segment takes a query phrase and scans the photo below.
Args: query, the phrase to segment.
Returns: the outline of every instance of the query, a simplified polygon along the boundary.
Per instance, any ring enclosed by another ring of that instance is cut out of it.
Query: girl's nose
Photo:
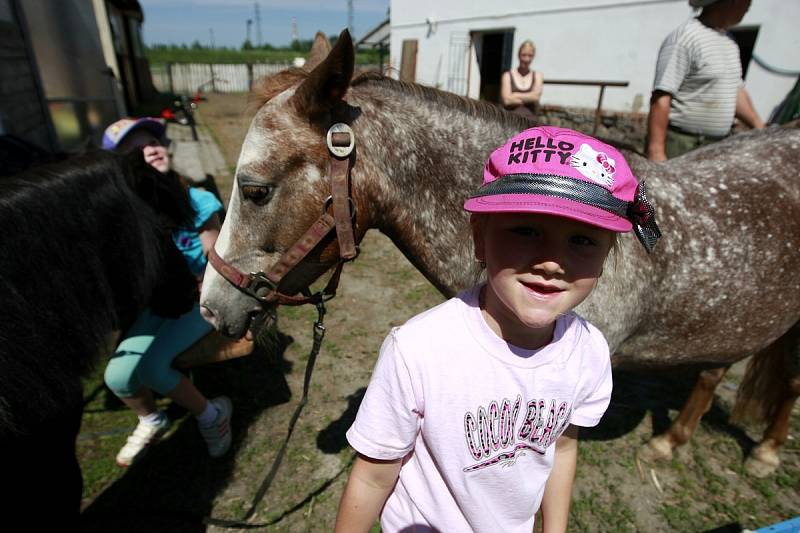
[[[562,275],[565,273],[563,268],[561,262],[551,257],[541,257],[536,261],[534,262],[533,267],[534,271],[538,271],[550,275]]]

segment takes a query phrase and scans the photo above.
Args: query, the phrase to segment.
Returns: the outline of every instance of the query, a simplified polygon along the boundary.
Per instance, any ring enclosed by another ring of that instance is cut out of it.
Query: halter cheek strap
[[[329,173],[331,194],[324,204],[322,214],[267,272],[262,271],[245,274],[219,256],[214,248],[210,250],[208,258],[213,268],[224,278],[240,291],[264,304],[302,305],[308,303],[319,303],[335,296],[343,264],[357,257],[359,250],[355,242],[353,223],[355,216],[355,205],[350,193],[350,171],[354,162],[354,135],[348,124],[338,123],[330,127],[327,133],[326,142],[330,155]],[[323,290],[312,295],[304,296],[287,295],[277,290],[283,278],[307,256],[335,227],[339,248],[339,259],[333,274]],[[327,213],[330,207],[333,215]]]

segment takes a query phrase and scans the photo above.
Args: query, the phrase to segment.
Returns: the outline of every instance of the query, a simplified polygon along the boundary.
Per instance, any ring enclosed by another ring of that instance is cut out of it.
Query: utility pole
[[[257,46],[261,47],[262,43],[261,24],[259,1],[255,1],[254,4],[255,12],[256,32]]]
[[[299,33],[298,31],[296,17],[292,17],[291,22],[291,42],[293,43],[299,41]]]
[[[209,28],[210,36],[210,48],[213,49],[215,48],[214,33],[213,28]]]
[[[246,24],[246,41],[250,41],[251,37],[251,28],[253,21],[252,19],[247,19]]]

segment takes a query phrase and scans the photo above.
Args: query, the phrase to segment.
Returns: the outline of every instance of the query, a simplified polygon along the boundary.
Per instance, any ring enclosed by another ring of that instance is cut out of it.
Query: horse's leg
[[[752,450],[745,463],[746,470],[752,475],[758,477],[764,477],[774,472],[780,464],[778,452],[787,439],[792,409],[800,393],[800,375],[795,375],[789,379],[776,413],[763,435],[762,441]]]
[[[800,393],[800,324],[797,324],[781,337],[751,358],[737,394],[737,399],[730,418],[735,422],[751,421],[757,423],[768,420],[769,424],[763,435],[762,440],[751,452],[745,464],[746,471],[759,478],[773,473],[780,463],[778,452],[787,439],[792,409]]]
[[[674,448],[687,442],[694,432],[701,418],[710,408],[713,399],[714,391],[729,367],[705,370],[701,372],[685,404],[667,432],[652,438],[648,443],[641,447],[638,454],[641,459],[650,461],[671,459]]]

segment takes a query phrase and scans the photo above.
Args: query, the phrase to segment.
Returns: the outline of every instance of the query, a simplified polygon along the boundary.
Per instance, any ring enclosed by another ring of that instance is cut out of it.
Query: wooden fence
[[[160,92],[183,93],[194,93],[200,90],[204,92],[221,92],[225,93],[240,92],[248,92],[253,82],[264,76],[284,70],[290,67],[292,63],[282,63],[268,64],[264,63],[226,64],[169,63],[158,65],[151,65],[150,69],[154,85]],[[359,65],[358,69],[377,69],[378,65]]]
[[[269,64],[260,63],[248,64],[196,64],[168,63],[161,65],[151,65],[151,72],[154,85],[160,92],[185,93],[193,93],[199,90],[206,92],[248,92],[253,81],[264,76],[275,73],[290,67],[291,63]]]

